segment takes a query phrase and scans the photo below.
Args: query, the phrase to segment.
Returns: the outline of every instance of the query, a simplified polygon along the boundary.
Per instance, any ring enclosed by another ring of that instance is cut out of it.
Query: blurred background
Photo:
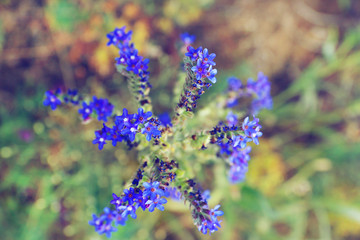
[[[200,102],[199,108],[217,94],[222,94],[227,85],[226,79],[232,75],[245,80],[261,71],[268,75],[272,85],[274,109],[260,114],[264,133],[259,146],[254,149],[245,183],[218,188],[216,182],[211,184],[216,200],[211,205],[221,203],[224,214],[221,230],[209,237],[201,234],[194,226],[188,209],[180,202],[168,202],[165,212],[139,213],[138,220],[130,220],[113,235],[112,239],[346,239],[360,239],[360,0],[182,0],[174,1],[154,0],[117,1],[73,0],[0,0],[0,238],[5,240],[80,239],[107,239],[98,235],[88,223],[92,213],[100,213],[111,199],[111,193],[120,191],[125,181],[131,177],[138,165],[135,150],[128,153],[125,148],[110,148],[100,152],[91,142],[97,123],[82,124],[75,109],[62,108],[53,112],[42,105],[45,90],[59,87],[78,88],[81,93],[108,97],[118,110],[126,107],[134,111],[135,107],[123,78],[115,72],[114,61],[118,50],[107,46],[106,33],[124,25],[133,31],[133,40],[143,56],[150,58],[151,82],[153,86],[151,93],[155,114],[170,111],[177,71],[182,60],[177,51],[180,33],[185,32],[196,35],[195,46],[205,46],[217,55],[218,82]]]

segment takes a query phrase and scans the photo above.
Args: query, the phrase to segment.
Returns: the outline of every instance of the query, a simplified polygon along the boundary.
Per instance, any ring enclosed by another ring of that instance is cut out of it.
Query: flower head
[[[82,108],[79,109],[78,112],[83,115],[82,116],[83,120],[85,120],[89,118],[93,111],[93,109],[91,105],[92,104],[88,104],[84,101],[83,103],[82,101]]]
[[[120,195],[119,197],[114,193],[111,195],[113,196],[113,200],[110,201],[111,204],[115,205],[115,207],[116,207],[120,206],[123,202],[122,198]]]
[[[116,45],[123,41],[128,41],[131,39],[132,31],[125,32],[125,26],[121,27],[123,28],[115,28],[114,31],[110,32],[107,34],[107,38],[109,38],[109,42],[107,43],[108,47],[110,45]]]
[[[117,231],[117,229],[116,228],[112,226],[112,222],[116,219],[117,215],[116,211],[112,211],[108,208],[104,208],[104,210],[103,214],[99,217],[97,217],[94,213],[93,216],[93,220],[89,221],[89,225],[91,225],[95,227],[95,231],[99,233],[100,234],[104,234],[109,238],[111,237],[111,233]]]
[[[128,204],[130,205],[127,205],[119,206],[117,209],[122,212],[121,215],[122,218],[126,218],[130,215],[133,219],[136,219],[137,218],[136,211],[136,207],[133,207],[135,206]]]
[[[146,134],[146,137],[147,141],[150,141],[152,137],[156,138],[161,136],[161,132],[158,129],[158,125],[155,124],[151,122],[147,122],[144,127],[141,131],[142,134]]]
[[[159,209],[160,211],[164,211],[164,206],[161,206],[166,203],[167,203],[167,200],[164,198],[157,198],[153,200],[149,200],[145,203],[149,205],[149,212],[153,212],[155,208]]]
[[[199,57],[202,50],[202,47],[200,47],[196,49],[191,46],[188,46],[188,52],[184,55],[187,56],[192,60],[190,61],[196,61]]]
[[[99,151],[100,150],[102,150],[104,145],[106,144],[106,140],[109,140],[108,129],[109,129],[104,123],[104,125],[103,129],[99,131],[95,131],[95,138],[92,143],[94,144],[98,144]]]
[[[156,199],[158,195],[159,197],[164,196],[164,191],[160,189],[159,188],[160,183],[157,181],[149,183],[148,182],[144,182],[143,185],[145,188],[143,195],[144,197],[148,197],[152,200]]]
[[[57,106],[61,104],[60,98],[59,100],[56,95],[55,95],[50,91],[46,91],[45,95],[46,97],[44,101],[43,102],[44,106],[50,106],[52,110],[54,110],[58,107]]]
[[[148,119],[149,118],[152,116],[152,112],[149,111],[145,113],[143,109],[144,108],[139,108],[138,111],[139,112],[134,115],[134,118],[138,124],[144,124]]]
[[[106,99],[99,98],[99,99],[95,96],[93,96],[93,100],[90,104],[93,110],[94,110],[98,117],[97,118],[100,122],[101,120],[105,122],[106,122],[108,117],[110,117],[112,114],[114,106]]]

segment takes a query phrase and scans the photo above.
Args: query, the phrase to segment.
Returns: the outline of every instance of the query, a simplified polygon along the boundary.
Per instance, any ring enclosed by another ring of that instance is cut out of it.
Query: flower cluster
[[[114,106],[106,99],[99,98],[99,99],[95,96],[93,96],[93,100],[88,103],[86,103],[78,93],[77,89],[69,89],[65,92],[62,92],[61,89],[57,89],[54,94],[52,91],[47,91],[45,94],[45,99],[43,103],[46,106],[50,106],[53,111],[63,102],[67,104],[71,104],[75,106],[81,105],[82,107],[78,109],[79,115],[80,113],[84,121],[88,120],[92,117],[97,117],[97,120],[107,122],[108,117],[112,116]]]
[[[112,116],[114,106],[106,99],[99,98],[99,99],[95,96],[93,96],[93,100],[88,103],[88,104],[84,101],[82,102],[82,106],[83,107],[78,110],[79,114],[81,114],[84,121],[89,119],[93,113],[98,116],[97,117],[98,120],[101,121],[107,122],[107,118]]]
[[[127,142],[133,142],[137,133],[141,133],[146,135],[146,140],[150,142],[151,138],[157,139],[161,137],[161,132],[159,129],[160,125],[160,121],[154,118],[150,118],[153,114],[149,111],[145,113],[143,109],[141,108],[138,109],[138,113],[133,114],[129,114],[127,109],[124,107],[122,116],[115,116],[114,124],[111,128],[103,124],[103,129],[95,131],[95,139],[93,140],[93,144],[97,144],[100,151],[106,143],[106,141],[112,141],[112,145],[116,147],[117,142],[121,142],[124,140]]]
[[[112,32],[106,35],[109,39],[108,45],[112,45],[116,46],[119,50],[119,56],[115,59],[118,66],[124,66],[127,72],[133,73],[136,79],[137,90],[136,90],[139,95],[144,96],[146,88],[151,88],[151,84],[149,82],[149,74],[148,67],[149,59],[145,59],[141,56],[138,55],[138,50],[134,46],[134,44],[130,42],[131,38],[132,32],[130,31],[126,33],[125,30],[125,26],[119,29],[117,28]],[[127,76],[131,77],[130,75]]]
[[[205,80],[208,79],[211,83],[216,83],[216,78],[217,70],[212,68],[217,64],[213,61],[216,56],[214,53],[209,54],[208,49],[200,47],[196,49],[189,45],[188,48],[188,52],[184,55],[188,58],[185,59],[185,69],[187,73],[187,77],[183,95],[182,95],[178,104],[178,108],[184,108],[188,111],[193,111],[197,106],[197,101],[201,95],[205,93],[205,90],[210,88],[213,85]]]
[[[115,206],[115,210],[111,211],[109,208],[105,208],[103,214],[98,217],[93,213],[93,220],[89,221],[89,224],[95,227],[95,231],[101,234],[105,233],[107,237],[110,237],[112,232],[116,231],[116,228],[112,225],[125,225],[129,215],[133,220],[137,218],[136,212],[140,207],[144,212],[147,208],[152,213],[156,208],[164,212],[164,204],[168,202],[164,197],[164,190],[160,188],[160,183],[156,181],[154,182],[144,182],[143,187],[139,188],[133,188],[125,189],[122,195],[118,196],[113,192],[113,199],[109,202]]]
[[[271,109],[273,104],[272,99],[270,93],[271,87],[267,77],[261,71],[258,74],[257,82],[252,79],[248,79],[246,86],[242,84],[240,80],[234,77],[230,77],[228,80],[228,90],[230,93],[230,97],[227,104],[228,107],[233,107],[237,105],[240,98],[245,97],[253,97],[251,105],[251,114],[257,114],[263,109]]]
[[[99,217],[98,216],[94,214],[92,215],[93,219],[88,223],[96,228],[94,230],[100,234],[105,234],[109,238],[111,237],[111,233],[116,231],[117,229],[113,226],[113,222],[117,225],[124,225],[126,220],[126,219],[122,218],[120,214],[119,214],[115,211],[111,211],[107,206]]]
[[[78,91],[75,89],[67,89],[69,90],[64,92],[59,88],[54,91],[46,91],[45,96],[43,103],[44,106],[50,106],[52,110],[55,110],[58,106],[62,104],[62,102],[66,103],[70,103],[73,105],[78,105],[81,98],[78,94]]]
[[[210,234],[217,230],[221,227],[220,223],[222,222],[217,218],[223,215],[223,212],[219,210],[220,205],[214,206],[216,207],[210,210],[207,201],[209,197],[208,195],[208,191],[201,192],[199,187],[197,183],[193,179],[185,180],[185,184],[181,184],[178,188],[178,190],[181,194],[181,198],[189,202],[192,214],[193,220],[194,218],[194,223],[197,227],[199,231],[206,235],[209,231],[209,235]]]
[[[254,117],[253,121],[249,121],[249,117],[245,118],[241,126],[237,126],[238,122],[237,116],[230,112],[227,118],[227,123],[233,124],[230,126],[224,123],[221,123],[212,130],[210,132],[211,138],[210,143],[217,144],[220,148],[218,155],[227,157],[227,159],[230,165],[229,177],[230,183],[237,183],[243,181],[245,178],[245,174],[247,171],[247,163],[250,159],[249,154],[251,150],[251,147],[247,147],[247,143],[253,141],[257,146],[259,143],[258,137],[262,137],[262,132],[260,132],[261,126],[259,123],[259,119]]]
[[[230,169],[228,174],[229,180],[232,184],[238,183],[244,181],[246,172],[247,172],[248,168],[248,162],[250,159],[249,153],[251,152],[251,147],[247,147],[243,149],[242,149],[238,147],[234,147],[229,158],[230,165]]]
[[[164,206],[162,206],[168,202],[165,198],[170,196],[167,193],[169,184],[175,179],[176,175],[174,171],[178,168],[178,164],[174,161],[166,162],[156,158],[150,163],[151,167],[145,162],[139,170],[138,170],[130,188],[124,190],[122,194],[119,196],[113,192],[113,199],[109,202],[116,208],[111,212],[109,208],[105,208],[104,213],[97,217],[94,213],[93,220],[88,223],[96,228],[94,229],[100,234],[104,233],[109,237],[111,236],[111,232],[117,231],[113,225],[125,225],[129,215],[133,219],[137,218],[136,212],[140,207],[144,212],[147,208],[150,213],[157,209],[164,212]],[[152,176],[152,180],[145,182],[143,176],[146,169],[148,169],[148,174]]]
[[[267,76],[266,76],[261,72],[259,72],[257,81],[253,81],[252,79],[248,79],[247,86],[247,91],[252,94],[256,96],[252,103],[252,112],[253,114],[257,114],[262,108],[271,109],[273,104],[270,92],[271,88],[270,83]]]

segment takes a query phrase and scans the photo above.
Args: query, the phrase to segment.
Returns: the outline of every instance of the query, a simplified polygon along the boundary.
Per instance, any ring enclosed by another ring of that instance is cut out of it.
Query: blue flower
[[[213,60],[216,56],[216,54],[214,53],[209,54],[207,48],[205,48],[202,53],[201,51],[199,55],[203,62],[203,64],[207,65],[207,64],[215,66],[216,64]]]
[[[128,204],[132,205],[134,203],[134,199],[137,199],[138,195],[138,194],[135,193],[133,188],[128,188],[130,189],[125,189],[124,192],[125,195],[122,200],[123,200],[123,202],[129,201],[128,202]]]
[[[117,127],[118,126],[113,126],[113,127],[110,131],[110,139],[108,140],[112,140],[112,145],[115,146],[117,145],[117,142],[121,142],[125,139],[124,138],[121,134]]]
[[[188,56],[191,60],[191,61],[195,61],[199,58],[200,54],[201,50],[202,52],[202,47],[200,47],[196,49],[191,46],[188,46],[188,52],[184,54],[186,55],[184,56]]]
[[[115,28],[114,31],[111,32],[107,34],[108,39],[109,37],[109,41],[107,44],[107,46],[112,45],[118,45],[120,41],[121,42],[124,41],[128,41],[131,39],[132,31],[125,32],[125,26],[123,26],[123,27],[119,29],[120,28]]]
[[[233,142],[233,146],[234,148],[236,147],[245,148],[247,143],[252,141],[251,140],[251,139],[245,136],[239,135],[237,136],[233,136],[232,138]]]
[[[254,121],[249,122],[249,117],[246,117],[243,122],[242,124],[242,128],[246,136],[250,136],[251,134],[255,132],[255,128],[257,125],[257,121],[253,120]]]
[[[144,85],[140,85],[140,87],[144,86],[144,90],[147,87],[151,88],[151,86],[148,81],[149,72],[147,71],[148,67],[149,59],[143,59],[143,57],[142,56],[138,56],[138,50],[136,49],[135,48],[133,43],[129,43],[128,41],[123,41],[125,42],[121,42],[117,45],[119,49],[119,57],[115,59],[117,64],[126,66],[126,71],[132,72],[140,77],[140,81],[145,84]],[[142,94],[143,96],[143,93],[139,93]]]
[[[100,217],[99,216],[98,218],[96,214],[94,214],[92,215],[93,219],[88,222],[89,224],[90,225],[95,227],[95,231],[97,232],[102,228],[104,221],[105,223],[104,218]]]
[[[101,234],[105,234],[107,238],[110,238],[111,237],[111,233],[114,232],[118,231],[117,230],[116,228],[111,225],[111,223],[109,223],[104,225],[103,225],[101,229],[97,232],[101,235]]]
[[[98,100],[96,96],[93,96],[93,101],[89,103],[98,116],[98,118],[97,118],[100,122],[102,119],[105,123],[107,121],[107,117],[109,117],[113,114],[112,113],[114,106],[110,103],[109,103],[107,99],[101,99],[100,97]]]
[[[146,140],[149,141],[151,140],[151,137],[155,137],[153,138],[159,137],[161,136],[161,132],[158,130],[158,126],[153,124],[154,123],[148,122],[147,122],[144,127],[141,131],[142,134],[146,134]]]
[[[137,55],[138,51],[136,49],[135,51],[131,53],[131,54],[127,56],[127,60],[126,64],[127,66],[126,70],[134,72],[135,74],[139,74],[139,70],[142,62],[142,57]]]
[[[190,69],[195,73],[197,79],[200,80],[202,77],[203,76],[207,74],[206,66],[207,67],[201,60],[202,59],[198,59],[197,62],[197,64]]]
[[[81,114],[82,114],[83,120],[84,120],[88,119],[91,114],[93,110],[91,104],[88,105],[85,101],[83,102],[82,103],[82,108],[77,111]]]
[[[134,115],[132,114],[128,114],[128,111],[125,107],[123,110],[123,114],[120,116],[116,116],[115,119],[115,125],[117,126],[118,130],[123,130],[123,129],[130,126],[131,124],[131,120],[133,119]]]
[[[244,132],[247,137],[251,137],[253,142],[257,145],[259,144],[258,136],[259,137],[263,136],[262,135],[262,132],[260,132],[261,126],[259,123],[259,119],[255,117],[253,121],[249,121],[249,117],[246,117],[242,125],[242,128]]]
[[[99,217],[97,217],[94,213],[93,216],[93,220],[89,221],[89,225],[91,225],[95,227],[95,231],[99,233],[100,234],[107,234],[105,235],[109,238],[111,237],[111,233],[117,231],[117,229],[116,228],[112,226],[112,222],[114,221],[117,216],[117,215],[116,211],[112,211],[108,208],[104,208],[104,213]]]
[[[217,74],[217,70],[216,69],[212,69],[212,66],[210,66],[206,73],[207,74],[205,74],[208,79],[209,80],[213,83],[216,83],[216,79],[215,75]]]
[[[146,204],[147,198],[144,198],[142,195],[137,198],[137,202],[136,202],[135,206],[138,210],[138,208],[142,208],[142,209],[144,212],[146,208]]]
[[[216,231],[221,227],[220,222],[217,218],[218,216],[222,216],[223,214],[223,212],[217,209],[221,206],[219,205],[218,205],[213,209],[209,211],[208,209],[207,211],[210,216],[210,218],[206,217],[201,219],[201,223],[199,224],[198,225],[198,230],[204,234],[207,234],[208,230],[209,232],[210,236],[212,232]]]
[[[196,37],[193,35],[188,34],[190,33],[185,32],[181,34],[180,33],[180,37],[182,41],[183,41],[185,45],[190,45],[195,41]]]
[[[62,104],[61,103],[60,99],[58,99],[56,95],[55,95],[50,91],[46,91],[45,96],[46,94],[46,97],[44,101],[43,100],[43,105],[46,106],[50,106],[52,110],[55,110],[56,109],[58,105]]]
[[[220,147],[220,152],[219,150],[220,155],[224,154],[228,155],[232,154],[231,153],[230,145],[226,143],[220,142],[218,144]]]
[[[118,225],[122,225],[122,226],[126,225],[127,217],[124,218],[120,215],[122,214],[117,214],[117,216],[115,218],[115,224]]]
[[[211,220],[205,219],[201,222],[203,223],[199,226],[198,225],[198,230],[204,234],[208,234],[207,233],[209,229],[209,234],[210,234],[216,230],[218,229],[214,228],[214,224]]]
[[[222,211],[218,210],[220,207],[220,205],[218,205],[214,207],[215,208],[210,210],[210,215],[213,221],[216,221],[218,216],[221,216],[225,213]]]
[[[110,204],[112,204],[116,206],[116,207],[120,206],[123,202],[122,198],[120,195],[119,197],[114,193],[111,195],[113,196],[113,200],[110,201]]]
[[[164,198],[157,198],[153,200],[149,200],[145,203],[148,205],[149,205],[149,212],[153,212],[155,208],[160,209],[158,210],[164,211],[164,206],[161,206],[166,203],[167,203],[167,200]]]
[[[131,123],[126,127],[128,128],[123,129],[121,132],[121,133],[123,136],[127,136],[130,141],[133,142],[135,139],[135,137],[138,131],[137,132],[138,126],[138,124],[136,123]]]
[[[138,113],[134,115],[134,119],[136,120],[136,123],[140,124],[144,124],[148,119],[149,118],[152,116],[152,112],[149,111],[145,113],[144,112],[143,108],[139,108],[138,111]]]
[[[161,198],[164,194],[164,191],[160,189],[159,188],[160,183],[157,181],[151,183],[145,182],[144,181],[143,185],[145,188],[143,195],[144,197],[148,197],[152,200],[156,199],[158,194]]]
[[[135,207],[131,205],[126,205],[128,206],[119,206],[118,209],[120,211],[122,211],[121,216],[122,218],[126,218],[129,214],[133,219],[136,219],[137,217],[136,213],[136,209]]]
[[[95,144],[99,144],[98,146],[99,150],[102,150],[104,145],[105,143],[106,145],[106,140],[110,140],[109,139],[108,131],[109,129],[104,123],[104,126],[102,130],[95,131],[95,138],[92,143]]]

